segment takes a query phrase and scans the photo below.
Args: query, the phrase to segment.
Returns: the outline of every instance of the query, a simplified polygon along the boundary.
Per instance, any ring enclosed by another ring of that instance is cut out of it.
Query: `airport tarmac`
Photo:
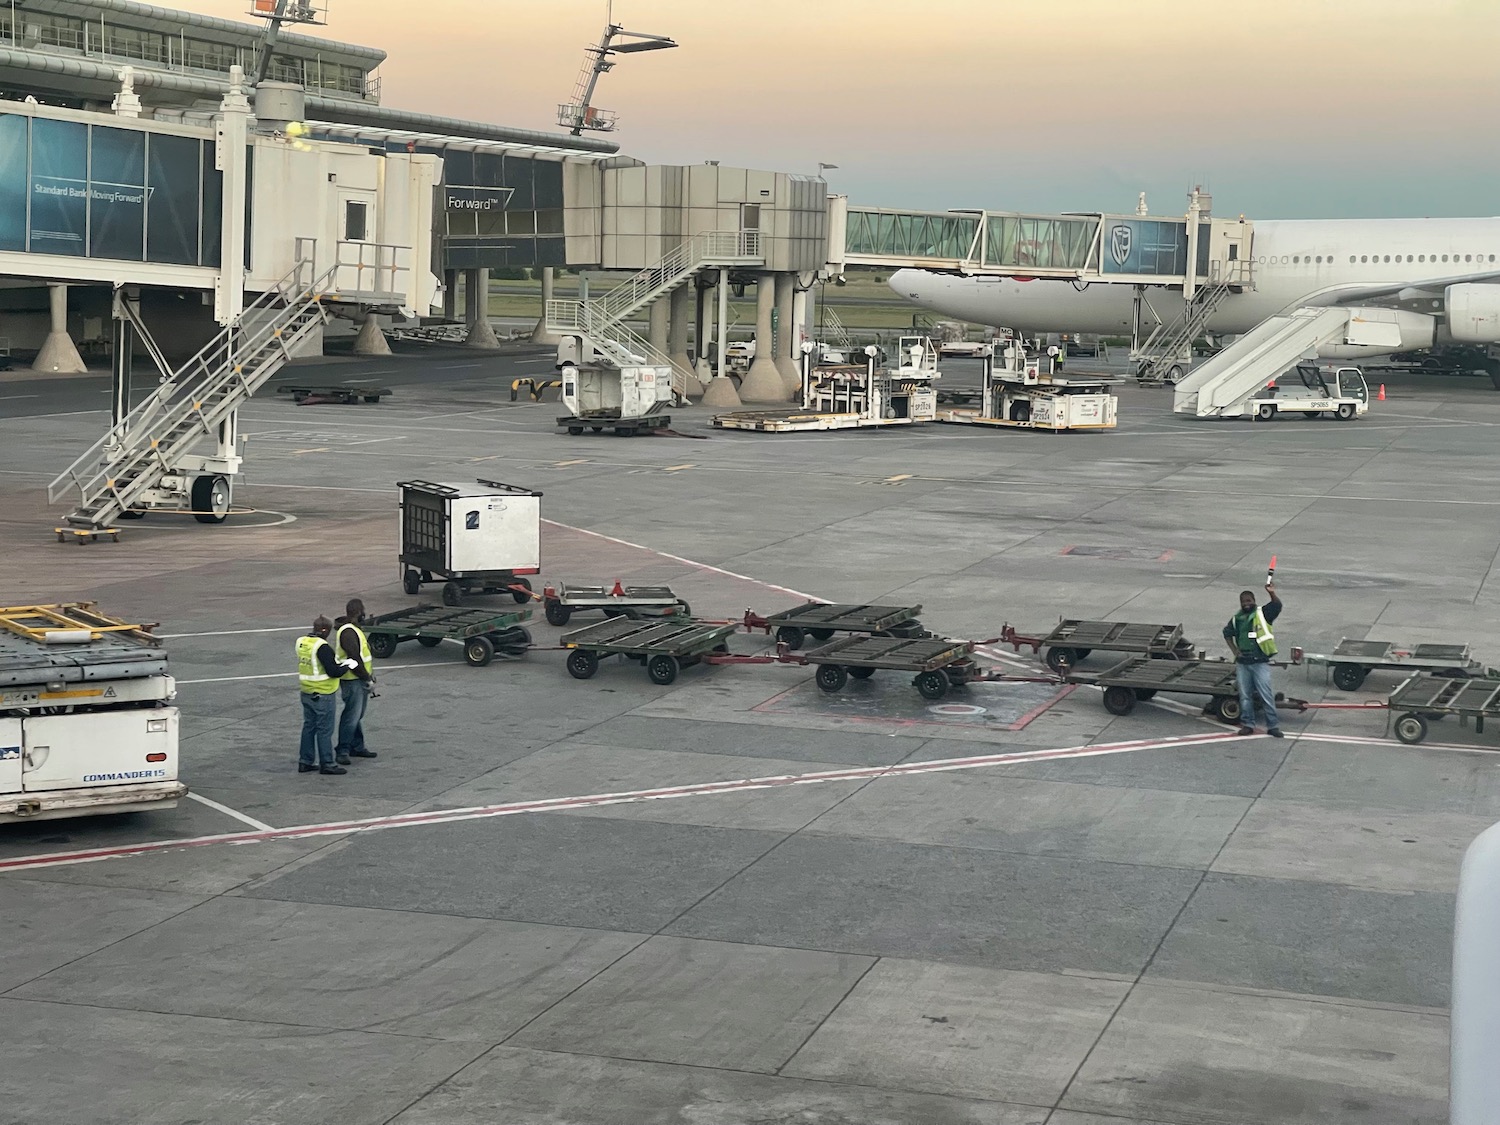
[[[509,402],[511,378],[550,372],[549,354],[520,346],[498,357],[453,350],[296,366],[279,380],[379,381],[396,392],[379,405],[300,407],[266,392],[241,413],[250,453],[236,503],[252,510],[217,528],[157,515],[126,525],[119,544],[57,544],[42,487],[104,429],[107,384],[90,378],[0,384],[0,564],[8,603],[96,598],[110,613],[162,623],[183,707],[182,772],[194,795],[173,811],[0,828],[0,1010],[8,1030],[0,1122],[406,1125],[910,1125],[1283,1125],[1446,1121],[1448,955],[1458,861],[1468,841],[1500,817],[1496,741],[1446,721],[1417,749],[1386,737],[1383,711],[1285,713],[1286,739],[1235,737],[1185,697],[1110,716],[1094,690],[997,683],[927,706],[900,676],[879,677],[826,697],[799,667],[691,668],[667,688],[619,661],[574,682],[540,614],[527,657],[468,668],[454,646],[404,647],[382,665],[367,728],[378,757],[339,777],[297,774],[294,637],[355,594],[377,613],[413,604],[398,585],[395,481],[496,479],[542,490],[546,578],[668,583],[704,617],[774,612],[806,598],[921,605],[924,624],[955,637],[994,638],[1005,622],[1044,632],[1061,616],[1178,623],[1212,655],[1241,588],[1258,589],[1277,554],[1281,645],[1325,652],[1342,637],[1467,642],[1496,665],[1500,396],[1476,379],[1398,385],[1359,422],[1204,423],[1172,417],[1169,392],[1123,387],[1117,432],[1064,436],[940,427],[786,436],[711,432],[702,408],[673,412],[678,437],[560,436],[555,403]],[[1316,670],[1283,669],[1278,688],[1309,700],[1339,697]],[[1399,681],[1376,673],[1353,698],[1373,701]],[[1034,657],[990,649],[1005,668],[1036,670]]]

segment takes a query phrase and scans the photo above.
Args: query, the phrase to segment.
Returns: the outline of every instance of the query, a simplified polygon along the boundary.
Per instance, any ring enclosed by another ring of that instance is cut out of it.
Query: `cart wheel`
[[[1351,403],[1343,403],[1338,406],[1335,413],[1338,420],[1349,420],[1355,417],[1356,411],[1355,405]]]
[[[390,634],[372,632],[367,635],[372,655],[378,658],[385,659],[394,655],[398,642],[396,638]]]
[[[1410,713],[1402,716],[1395,722],[1394,729],[1396,736],[1402,743],[1412,745],[1419,743],[1425,738],[1428,732],[1428,724],[1426,718],[1420,715]]]
[[[1059,675],[1065,675],[1079,659],[1075,650],[1064,647],[1048,648],[1045,657],[1045,663],[1053,671]]]
[[[815,682],[820,689],[829,693],[836,693],[844,687],[847,681],[848,673],[844,667],[832,664],[819,665],[815,676]]]
[[[409,569],[404,572],[402,583],[405,594],[415,596],[419,593],[420,587],[420,577],[417,571]]]
[[[1318,418],[1321,413],[1320,411],[1310,410],[1305,410],[1301,412],[1305,418],[1314,419]]]
[[[814,629],[809,631],[809,635],[817,642],[825,642],[833,637],[835,631],[827,629]]]
[[[491,662],[494,654],[494,647],[488,637],[483,636],[469,637],[465,642],[464,653],[465,662],[474,667],[482,667]]]
[[[584,431],[584,427],[580,426],[567,426],[567,434],[574,436],[578,436],[582,435]]]
[[[940,699],[948,692],[949,684],[947,676],[942,671],[924,671],[915,677],[913,683],[920,695],[924,698],[930,700]]]
[[[674,657],[667,654],[658,654],[651,657],[647,663],[647,674],[652,683],[663,686],[673,683],[677,677],[679,669],[679,661]]]
[[[1073,649],[1075,662],[1084,660],[1088,658],[1093,650],[1086,648]]]
[[[673,612],[676,616],[687,617],[692,617],[690,604],[684,601],[677,602]]]
[[[438,647],[442,638],[433,636],[418,636],[416,639],[419,645],[424,648],[430,649]]]
[[[532,588],[530,581],[524,577],[512,577],[510,593],[516,603],[523,603],[529,600]],[[521,590],[514,589],[515,586],[521,586]]]
[[[1136,703],[1136,696],[1134,690],[1130,688],[1116,685],[1105,688],[1103,695],[1104,708],[1112,714],[1121,716],[1130,714],[1134,710]]]
[[[1332,670],[1332,678],[1334,683],[1340,690],[1352,692],[1358,690],[1366,678],[1368,670],[1361,666],[1348,663],[1338,663]]]
[[[554,626],[562,627],[567,625],[571,617],[572,608],[557,601],[547,601],[545,609],[545,616],[547,621]]]
[[[868,680],[873,676],[876,670],[872,667],[850,667],[848,671],[850,675],[859,680]]]
[[[445,605],[456,607],[462,603],[463,590],[458,583],[450,580],[445,583],[442,589],[442,599]]]
[[[1157,693],[1157,689],[1138,688],[1133,690],[1136,701],[1147,701],[1154,697]]]
[[[802,647],[805,637],[803,630],[793,626],[783,626],[777,629],[776,637],[777,641],[786,644],[789,650],[795,651]]]
[[[1446,668],[1434,670],[1431,675],[1436,678],[1470,678],[1470,674],[1467,670],[1459,668]]]
[[[598,655],[594,651],[583,649],[573,649],[569,654],[566,661],[566,669],[573,678],[583,680],[589,679],[597,672],[599,665]]]
[[[1211,710],[1223,721],[1229,723],[1238,723],[1242,717],[1242,711],[1239,699],[1233,696],[1222,696],[1214,699],[1211,705]]]
[[[1263,421],[1269,421],[1274,419],[1277,413],[1277,409],[1275,405],[1270,403],[1262,403],[1257,410],[1257,419]]]
[[[522,626],[514,626],[508,629],[489,635],[491,642],[497,650],[508,656],[518,657],[524,655],[533,642],[529,630]]]

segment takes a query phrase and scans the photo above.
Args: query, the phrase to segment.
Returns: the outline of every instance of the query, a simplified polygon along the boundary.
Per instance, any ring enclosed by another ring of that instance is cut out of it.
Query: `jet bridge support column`
[[[365,314],[361,327],[352,347],[352,354],[364,356],[387,356],[392,354],[391,349],[378,322],[377,314],[372,310]]]
[[[757,284],[757,315],[755,356],[741,383],[740,396],[744,403],[777,403],[787,401],[786,387],[776,363],[773,339],[773,313],[775,306],[775,273],[765,272],[759,274]]]
[[[83,374],[87,369],[74,343],[67,332],[67,284],[49,285],[50,317],[50,330],[32,365],[32,371],[60,374]]]
[[[790,399],[795,399],[799,396],[802,383],[798,364],[800,335],[796,330],[794,289],[795,274],[783,272],[776,275],[775,291],[777,316],[775,362],[782,377],[786,396]]]
[[[543,313],[532,333],[530,338],[533,343],[555,346],[561,342],[561,338],[554,333],[547,331],[545,311],[549,302],[554,299],[555,285],[555,268],[551,266],[541,267],[541,297]]]
[[[674,369],[675,377],[683,383],[687,395],[694,398],[701,397],[704,387],[695,374],[693,364],[687,350],[689,325],[693,314],[693,291],[688,284],[680,285],[671,292],[669,302],[668,356]]]
[[[709,381],[702,399],[702,405],[720,409],[735,409],[742,405],[742,399],[727,375],[727,325],[729,282],[728,269],[719,269],[717,280],[717,361],[716,372]]]
[[[488,319],[489,299],[489,270],[485,268],[466,270],[466,317],[469,327],[465,343],[469,347],[484,349],[498,349],[499,341]]]

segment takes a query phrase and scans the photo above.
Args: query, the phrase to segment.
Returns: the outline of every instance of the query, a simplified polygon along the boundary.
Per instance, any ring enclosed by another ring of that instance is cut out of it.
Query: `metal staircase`
[[[849,333],[834,309],[825,303],[822,310],[825,334],[831,337],[833,343],[847,351],[853,347],[853,341]]]
[[[1182,319],[1160,322],[1132,358],[1137,362],[1137,381],[1142,385],[1159,386],[1168,381],[1167,375],[1176,367],[1179,376],[1185,372],[1191,361],[1191,345],[1203,332],[1209,320],[1234,288],[1228,282],[1201,286],[1186,304]]]
[[[558,335],[582,336],[595,351],[617,366],[638,365],[671,366],[667,355],[624,325],[625,319],[682,284],[703,268],[764,265],[759,231],[718,231],[702,233],[684,241],[653,265],[646,267],[599,298],[553,300],[546,303],[544,314],[547,330]],[[673,390],[684,399],[686,395],[686,376],[673,369]]]
[[[238,408],[287,362],[298,342],[329,318],[322,302],[337,267],[313,278],[311,262],[301,261],[277,285],[248,304],[239,318],[165,379],[156,389],[48,486],[48,500],[54,504],[73,494],[78,504],[66,522],[84,528],[106,528],[172,475],[190,471],[184,463],[194,447],[206,439],[217,439]]]
[[[1319,348],[1335,340],[1346,340],[1352,315],[1361,311],[1342,307],[1303,307],[1267,319],[1192,371],[1174,387],[1174,411],[1203,417],[1240,416],[1243,402],[1304,356],[1317,354]]]

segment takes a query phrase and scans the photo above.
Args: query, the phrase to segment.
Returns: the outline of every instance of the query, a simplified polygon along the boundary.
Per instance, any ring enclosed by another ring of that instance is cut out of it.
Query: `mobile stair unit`
[[[625,325],[624,320],[691,279],[703,268],[754,267],[765,263],[758,231],[711,231],[688,238],[658,262],[641,270],[599,298],[553,300],[546,302],[544,313],[547,330],[564,338],[558,354],[559,363],[591,364],[595,356],[619,369],[664,368],[671,372],[672,389],[679,402],[686,402],[686,373],[674,370],[668,357],[657,347]]]
[[[1402,337],[1400,311],[1372,308],[1326,307],[1303,307],[1281,315],[1271,317],[1186,375],[1174,387],[1174,412],[1202,417],[1239,417],[1252,415],[1251,401],[1274,379],[1306,356],[1316,356],[1321,347],[1337,342],[1353,346],[1398,347]]]
[[[173,678],[167,673],[167,656],[149,628],[104,616],[91,602],[0,608],[0,823],[174,807],[188,788],[177,779],[179,719]]]
[[[1231,292],[1242,291],[1245,286],[1240,282],[1217,282],[1200,286],[1185,303],[1182,318],[1178,320],[1160,321],[1147,339],[1131,356],[1137,380],[1143,386],[1175,385],[1187,374],[1192,362],[1192,343],[1206,331],[1208,322]],[[1138,292],[1137,300],[1145,303],[1144,292]]]
[[[300,342],[329,318],[322,302],[337,266],[314,278],[311,264],[302,260],[274,287],[249,304],[235,323],[221,330],[202,350],[166,376],[156,390],[135,407],[47,487],[50,503],[73,497],[76,505],[65,521],[74,528],[92,531],[108,527],[117,519],[152,509],[190,512],[201,523],[220,523],[230,514],[233,478],[241,468],[243,448],[237,429],[237,410],[289,360]],[[211,442],[212,452],[197,452]]]

